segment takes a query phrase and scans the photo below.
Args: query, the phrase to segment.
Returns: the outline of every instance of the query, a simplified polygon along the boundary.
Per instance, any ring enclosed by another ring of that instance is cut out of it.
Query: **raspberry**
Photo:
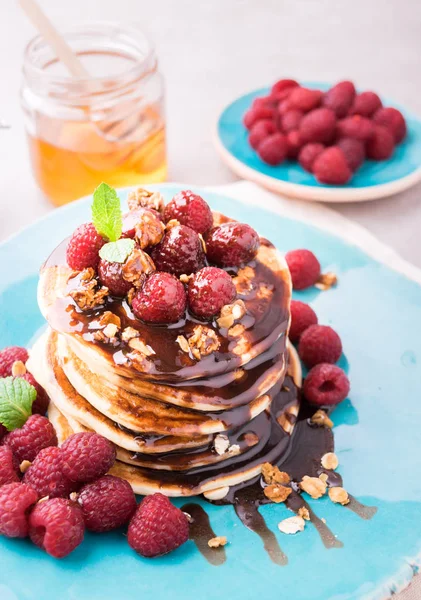
[[[287,112],[294,109],[290,104],[288,100],[289,99],[285,99],[280,102],[279,103],[277,109],[277,115],[275,116],[282,116]]]
[[[256,151],[258,147],[263,140],[270,135],[276,132],[276,128],[274,122],[271,120],[265,119],[255,123],[251,129],[248,140],[251,147]]]
[[[135,316],[144,321],[150,323],[159,324],[174,323],[178,321],[183,317],[186,307],[186,296],[184,287],[180,281],[174,276],[168,273],[162,272],[155,272],[149,276],[143,286],[134,297],[132,301],[132,309]]]
[[[5,436],[2,443],[10,447],[19,464],[24,460],[32,462],[40,451],[46,447],[57,446],[57,437],[53,426],[47,418],[38,414],[34,414],[28,418],[22,428],[16,429]]]
[[[174,274],[178,277],[183,274],[189,275],[197,271],[204,266],[205,258],[202,243],[197,233],[189,227],[181,225],[173,227],[167,232],[162,240],[151,252],[151,256],[156,266],[157,270]]]
[[[212,229],[208,234],[206,239],[207,255],[209,261],[220,266],[226,267],[231,266],[238,266],[251,260],[256,256],[260,243],[260,239],[255,230],[248,225],[236,222],[228,222]]]
[[[353,138],[341,138],[336,144],[343,152],[347,163],[349,167],[353,172],[357,170],[363,163],[365,159],[365,148],[363,142]]]
[[[276,166],[282,163],[286,159],[288,148],[286,139],[284,135],[280,133],[275,133],[268,136],[259,144],[257,151],[260,158],[269,165]]]
[[[342,345],[340,337],[331,327],[322,325],[314,324],[305,330],[301,336],[298,349],[299,356],[308,369],[318,364],[323,363],[336,363],[339,359],[342,353]]]
[[[338,118],[345,117],[353,103],[356,93],[354,84],[349,81],[342,81],[334,86],[324,95],[322,103],[326,107],[334,111]]]
[[[258,106],[260,107],[251,108],[246,112],[244,116],[243,121],[245,127],[250,130],[257,121],[264,119],[272,119],[275,113],[274,109],[270,107],[266,106]]]
[[[366,117],[371,117],[377,109],[378,110],[382,105],[382,102],[377,94],[371,91],[367,91],[361,93],[356,96],[353,104],[349,112],[350,115],[357,114]]]
[[[81,507],[86,528],[91,531],[98,532],[103,532],[115,529],[125,524],[133,516],[137,506],[135,497],[132,489],[129,483],[121,478],[109,475],[105,476],[95,481],[84,486],[81,490],[78,498],[78,502]]]
[[[307,112],[319,106],[321,102],[323,95],[321,91],[317,90],[309,89],[301,87],[295,87],[291,92],[288,97],[288,102],[291,109],[293,108],[301,110]]]
[[[344,152],[339,147],[329,147],[324,150],[315,160],[313,164],[313,172],[315,176],[320,183],[335,185],[347,183],[350,180],[352,173],[347,163]]]
[[[75,484],[65,477],[62,471],[62,453],[60,448],[56,447],[49,447],[40,451],[32,464],[26,472],[24,476],[23,481],[37,491],[40,497],[50,496],[50,498],[57,497],[68,497],[71,492],[75,490]]]
[[[359,115],[354,115],[341,120],[337,124],[337,132],[340,137],[348,137],[357,139],[363,142],[367,141],[374,133],[374,124],[368,119]]]
[[[36,398],[32,406],[32,413],[35,414],[45,415],[47,411],[49,404],[50,400],[48,395],[46,391],[35,379],[31,373],[28,372],[21,376],[24,379],[34,387],[35,387],[37,394]]]
[[[336,126],[336,117],[334,112],[328,108],[319,108],[312,111],[305,115],[300,124],[299,130],[303,142],[307,142],[330,143],[334,138]]]
[[[152,557],[165,554],[174,550],[186,542],[189,536],[189,525],[185,514],[171,503],[167,497],[160,493],[156,493],[143,499],[131,521],[128,530],[128,543],[135,551],[145,557]]]
[[[292,109],[285,112],[280,118],[280,123],[282,131],[285,133],[298,129],[301,122],[304,116],[304,112],[300,110],[296,109]]]
[[[99,262],[99,251],[106,241],[96,230],[92,223],[87,223],[78,227],[73,234],[67,246],[66,257],[68,265],[73,269],[79,271],[89,267],[96,269]]]
[[[316,159],[325,149],[324,145],[319,143],[308,143],[302,147],[298,155],[298,161],[303,168],[307,171],[311,173],[313,170],[313,166]]]
[[[55,558],[63,558],[72,552],[76,547],[80,545],[84,537],[84,525],[82,512],[79,506],[72,501],[62,498],[54,498],[42,502],[36,505],[29,517],[29,535],[33,543]]]
[[[15,482],[4,485],[0,488],[0,534],[12,538],[16,537],[23,538],[28,535],[28,513],[31,506],[37,502],[38,498],[37,492],[27,485],[22,483]]]
[[[98,434],[91,432],[84,432],[70,435],[61,447],[62,455],[62,473],[69,479],[74,482],[86,483],[94,480],[102,476],[111,468],[115,461],[116,455],[116,451],[114,446],[109,440]]]
[[[289,337],[292,343],[297,342],[304,331],[310,326],[318,323],[318,319],[316,314],[312,308],[307,304],[300,301],[292,300],[290,308],[291,320],[289,332]]]
[[[100,283],[108,288],[111,294],[118,297],[124,297],[134,285],[123,277],[123,263],[111,262],[101,258],[98,267],[98,274]]]
[[[394,139],[392,134],[389,130],[382,126],[376,124],[373,136],[367,143],[366,147],[367,153],[367,157],[374,160],[384,160],[389,158],[392,156],[394,149]]]
[[[304,395],[308,402],[320,406],[329,406],[338,404],[346,398],[350,389],[350,384],[348,378],[342,369],[335,365],[323,363],[312,368],[308,374],[304,381],[303,388]]]
[[[383,108],[378,108],[373,117],[373,121],[378,125],[384,126],[393,136],[396,144],[398,144],[406,137],[406,122],[401,112],[395,108],[391,107]]]
[[[269,108],[273,108],[276,101],[275,100],[271,95],[267,96],[264,96],[255,98],[252,103],[251,107],[252,109]]]
[[[145,213],[151,213],[160,221],[162,221],[162,216],[157,210],[150,208],[143,208],[141,207],[136,209],[131,210],[123,216],[123,222],[122,233],[121,237],[134,239],[136,234],[136,228],[141,221],[142,217]]]
[[[294,289],[298,290],[307,288],[315,284],[319,277],[321,272],[320,264],[315,255],[311,251],[304,249],[297,249],[286,253],[285,258],[289,268]]]
[[[281,94],[287,90],[290,91],[295,87],[298,87],[299,85],[296,80],[288,79],[283,79],[279,80],[272,86],[271,91],[271,95],[277,96],[275,95]]]
[[[26,363],[29,357],[29,355],[26,349],[21,347],[13,346],[15,347],[7,347],[0,351],[0,378],[7,377],[12,375],[12,367],[15,361],[20,361]]]
[[[181,224],[191,228],[198,233],[203,234],[213,226],[213,218],[211,210],[206,201],[200,196],[188,190],[178,192],[171,201],[166,205],[164,213],[164,218],[166,222],[175,219]]]
[[[6,484],[20,481],[19,472],[19,466],[17,461],[14,456],[12,451],[9,447],[5,446],[0,446],[0,487]]]
[[[223,270],[216,267],[206,267],[190,278],[188,289],[188,303],[191,310],[196,316],[209,319],[218,314],[223,306],[232,303],[236,296],[236,288],[230,276]]]
[[[303,143],[299,132],[294,130],[289,132],[286,136],[288,149],[288,158],[291,159],[296,159],[296,158],[300,151]]]

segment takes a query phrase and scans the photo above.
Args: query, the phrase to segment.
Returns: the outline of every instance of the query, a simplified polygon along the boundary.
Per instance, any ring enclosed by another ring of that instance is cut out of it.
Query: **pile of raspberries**
[[[393,154],[395,146],[402,142],[406,135],[406,122],[400,111],[392,107],[384,107],[378,95],[370,90],[357,94],[354,84],[350,81],[341,81],[326,92],[302,87],[294,80],[282,79],[274,84],[268,96],[256,98],[244,116],[244,125],[249,131],[248,142],[266,164],[277,166],[287,159],[296,160],[322,184],[341,185],[348,183],[357,169],[368,159],[380,161],[390,158]]]

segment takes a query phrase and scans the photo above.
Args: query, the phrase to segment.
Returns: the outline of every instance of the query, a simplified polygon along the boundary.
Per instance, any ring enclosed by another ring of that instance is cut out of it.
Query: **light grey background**
[[[335,81],[345,78],[353,79],[360,88],[373,89],[421,114],[421,4],[417,0],[138,0],[38,0],[58,27],[65,29],[67,23],[73,24],[92,19],[135,21],[147,28],[155,41],[167,86],[167,103],[170,180],[198,184],[227,183],[236,179],[220,161],[212,146],[211,133],[220,109],[238,95],[284,76],[300,79]],[[16,0],[0,0],[0,118],[11,124],[11,129],[0,131],[0,240],[52,209],[39,193],[30,172],[19,101],[20,71],[24,46],[35,32],[21,13]],[[341,213],[360,222],[410,261],[421,266],[421,185],[404,193],[384,200],[336,207]],[[404,598],[421,598],[412,585],[412,590]]]

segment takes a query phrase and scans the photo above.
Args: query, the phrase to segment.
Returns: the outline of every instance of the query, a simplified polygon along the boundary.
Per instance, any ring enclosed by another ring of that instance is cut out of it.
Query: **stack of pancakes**
[[[182,321],[173,325],[153,326],[143,323],[134,317],[126,300],[108,298],[105,305],[81,312],[69,293],[76,280],[65,262],[66,239],[53,253],[40,271],[39,304],[50,328],[36,343],[31,354],[29,368],[51,396],[49,416],[56,428],[61,443],[73,432],[94,431],[108,438],[117,446],[117,461],[111,472],[128,480],[136,493],[147,494],[157,491],[173,496],[204,494],[218,500],[226,495],[230,486],[237,485],[256,476],[264,462],[279,462],[289,452],[291,432],[300,406],[295,383],[300,384],[299,362],[287,344],[291,283],[287,265],[271,243],[262,238],[257,255],[249,264],[230,270],[242,308],[241,312],[227,311],[225,318],[203,323],[188,313]],[[214,225],[220,224],[228,219],[215,212]],[[209,340],[215,348],[209,352]]]

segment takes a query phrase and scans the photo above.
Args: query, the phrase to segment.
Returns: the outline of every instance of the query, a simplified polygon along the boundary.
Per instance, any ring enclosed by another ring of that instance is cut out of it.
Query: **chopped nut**
[[[121,327],[121,321],[119,317],[115,314],[110,311],[105,311],[102,315],[99,321],[99,326],[104,327],[108,325],[108,324],[112,324],[119,328]]]
[[[176,341],[179,345],[183,352],[188,353],[189,353],[190,349],[189,343],[185,337],[181,335],[179,335],[176,339]]]
[[[79,275],[79,283],[77,287],[69,292],[70,295],[82,311],[89,310],[104,304],[106,296],[108,295],[108,288],[104,286],[100,287],[98,282],[94,277],[95,274],[93,268],[89,268],[82,271]]]
[[[126,342],[129,342],[130,340],[139,336],[139,332],[135,329],[131,327],[126,327],[123,331],[121,335],[121,339]]]
[[[211,548],[216,548],[227,545],[227,540],[226,536],[218,536],[213,538],[208,541],[208,546]]]
[[[326,519],[322,517],[321,520],[325,525],[326,523]]]
[[[305,520],[310,520],[310,514],[307,508],[303,506],[299,508],[298,512],[298,516],[302,517]]]
[[[69,496],[69,499],[74,502],[77,502],[79,495],[78,493],[74,491],[75,492],[71,492]]]
[[[188,343],[193,356],[199,361],[204,356],[208,356],[219,348],[220,344],[217,334],[211,329],[201,325],[195,326],[193,335],[188,338]]]
[[[228,333],[229,337],[239,337],[243,334],[245,330],[245,326],[241,324],[236,324],[238,325],[235,325],[228,330]]]
[[[26,460],[25,460],[21,462],[19,468],[21,473],[25,473],[32,464],[30,461]]]
[[[201,242],[202,248],[204,253],[206,254],[207,250],[206,244],[202,234],[198,234],[199,238]]]
[[[233,282],[236,288],[237,292],[242,295],[247,295],[253,288],[253,280],[255,276],[255,271],[250,266],[246,266],[238,271],[237,276],[233,278]]]
[[[191,275],[183,274],[179,277],[180,282],[185,283],[183,284],[188,284],[191,278]]]
[[[180,222],[176,219],[172,219],[168,221],[165,227],[165,230],[168,231],[173,228],[180,225]]]
[[[274,466],[267,462],[262,465],[262,475],[265,483],[270,484],[286,484],[290,482],[290,478],[288,474],[279,470],[278,466]]]
[[[153,261],[149,255],[141,249],[135,248],[127,259],[122,268],[123,279],[131,283],[137,288],[142,286],[146,278],[146,276],[156,270]]]
[[[132,304],[132,302],[134,297],[136,293],[136,288],[134,287],[130,289],[127,295],[127,301],[130,307]]]
[[[23,375],[27,372],[25,365],[22,361],[15,361],[12,366],[12,376],[15,377],[19,377]]]
[[[308,493],[313,499],[317,499],[323,496],[326,492],[326,483],[319,478],[315,477],[304,476],[302,481],[300,482],[300,486],[302,490]]]
[[[263,489],[265,496],[272,501],[276,503],[284,502],[292,492],[292,489],[283,485],[272,484],[267,486]]]
[[[164,199],[161,193],[157,192],[152,192],[140,187],[133,191],[129,192],[128,199],[128,205],[130,210],[134,210],[138,208],[151,208],[161,213],[164,211],[165,204]]]
[[[104,328],[103,332],[106,337],[110,339],[114,338],[116,336],[118,329],[118,327],[114,324],[110,323]]]
[[[338,487],[333,487],[329,489],[328,494],[332,502],[336,503],[340,503],[341,505],[345,505],[349,503],[349,497],[347,491],[342,487],[336,486]]]
[[[337,457],[335,453],[331,452],[324,454],[321,460],[321,464],[325,469],[334,470],[338,467],[339,462]]]
[[[278,528],[282,533],[289,534],[295,534],[300,531],[303,531],[305,526],[305,520],[300,516],[294,516],[285,519],[278,524]]]
[[[338,280],[336,275],[332,272],[327,272],[329,273],[321,274],[314,286],[323,291],[329,290],[332,287],[337,285]]]
[[[240,453],[240,447],[238,444],[234,444],[230,446],[228,450],[228,454],[232,456],[237,455]]]
[[[139,337],[135,337],[131,339],[130,339],[128,343],[129,346],[134,350],[144,355],[145,356],[150,356],[155,354],[154,350],[148,345],[146,345]]]
[[[228,437],[222,434],[217,434],[214,440],[214,448],[216,452],[218,455],[222,455],[226,453],[230,445],[230,443]]]
[[[326,473],[323,473],[319,475],[319,478],[322,482],[327,484],[328,476]]]
[[[156,245],[160,242],[164,234],[165,229],[165,225],[157,215],[149,211],[145,211],[140,216],[139,221],[136,225],[135,230],[135,239],[142,250],[143,249]]]
[[[324,410],[318,409],[313,415],[310,419],[310,422],[313,424],[330,428],[333,428],[333,424],[334,425],[332,421],[328,416]]]
[[[246,313],[246,308],[244,303],[241,299],[237,299],[234,303],[223,306],[221,310],[220,316],[217,320],[219,327],[225,328],[229,328],[233,326],[235,321],[241,319]]]

